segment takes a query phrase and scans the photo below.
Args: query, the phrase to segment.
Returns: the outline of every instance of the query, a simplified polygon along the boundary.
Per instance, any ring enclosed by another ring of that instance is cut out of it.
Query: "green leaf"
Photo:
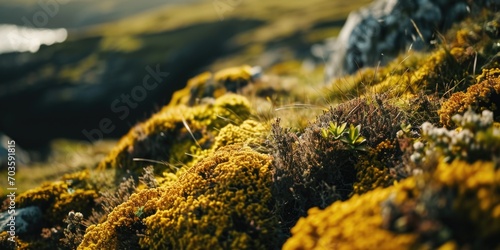
[[[369,147],[366,145],[358,145],[360,146],[356,146],[355,149],[359,151],[363,151],[365,152],[369,150]]]
[[[328,130],[323,128],[321,131],[322,135],[322,137],[326,139],[327,137],[328,139]]]
[[[364,137],[361,136],[359,137],[355,140],[353,144],[355,145],[359,145],[367,141],[366,140]]]
[[[345,130],[347,123],[344,123],[339,127],[337,135],[341,135]]]

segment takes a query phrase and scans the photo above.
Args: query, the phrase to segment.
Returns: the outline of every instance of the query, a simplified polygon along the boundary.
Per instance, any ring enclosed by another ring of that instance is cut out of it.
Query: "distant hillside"
[[[141,1],[125,0],[108,0],[104,1],[98,0],[71,0],[67,1],[58,1],[62,3],[68,2],[64,4],[61,4],[58,8],[57,14],[53,16],[44,28],[57,28],[61,27],[74,29],[118,20],[142,12],[157,8],[179,3],[185,4],[198,1],[200,0],[145,0]],[[55,1],[22,0],[18,1],[0,1],[0,23],[7,23],[19,25],[26,25],[21,18],[24,17],[31,21],[35,13],[44,10],[38,2],[57,2]],[[54,9],[52,6],[50,9]]]

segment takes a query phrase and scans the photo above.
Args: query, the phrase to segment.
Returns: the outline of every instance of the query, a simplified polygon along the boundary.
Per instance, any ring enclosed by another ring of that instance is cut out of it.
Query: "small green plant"
[[[143,218],[141,217],[144,213],[144,206],[140,206],[142,207],[138,207],[134,214],[139,218]]]
[[[339,125],[337,122],[330,122],[328,129],[323,128],[321,132],[324,139],[328,139],[331,135],[334,140],[339,140],[348,145],[351,149],[361,151],[367,151],[368,149],[366,142],[367,140],[360,133],[361,129],[361,125],[355,126],[351,124],[348,130],[346,130],[347,123],[343,123]]]
[[[322,134],[324,138],[328,138],[328,135],[331,134],[335,140],[336,140],[340,139],[345,132],[345,130],[347,123],[344,123],[339,126],[337,123],[338,122],[330,122],[329,127],[329,129],[324,129],[322,130]]]
[[[354,126],[351,124],[349,129],[340,140],[348,145],[352,149],[360,151],[366,151],[369,149],[366,145],[366,138],[360,135],[361,125]]]

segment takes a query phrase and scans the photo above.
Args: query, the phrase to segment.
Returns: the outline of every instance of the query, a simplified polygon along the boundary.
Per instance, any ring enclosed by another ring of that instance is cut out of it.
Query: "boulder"
[[[0,225],[2,225],[1,231],[10,231],[8,223],[10,222],[12,216],[16,217],[15,218],[15,230],[16,234],[23,234],[27,233],[32,232],[37,229],[38,225],[42,218],[42,213],[39,207],[35,206],[31,206],[27,207],[13,210],[10,211],[15,211],[15,214],[9,214],[10,209],[0,214]]]
[[[453,23],[461,20],[469,14],[475,8],[471,4],[497,7],[499,0],[474,2],[462,0],[455,1],[449,0],[376,0],[370,5],[350,14],[338,37],[334,39],[327,40],[324,45],[313,47],[313,53],[317,56],[328,60],[325,73],[328,80],[342,76],[346,74],[351,74],[364,67],[371,67],[385,64],[396,57],[401,52],[407,50],[423,50],[431,48],[438,39],[436,32],[443,32],[451,27]]]

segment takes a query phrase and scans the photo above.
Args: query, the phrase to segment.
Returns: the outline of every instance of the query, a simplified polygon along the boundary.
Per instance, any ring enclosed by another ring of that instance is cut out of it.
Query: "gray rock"
[[[418,50],[423,50],[431,47],[432,42],[435,38],[435,31],[443,32],[454,23],[463,19],[470,11],[471,7],[466,4],[471,1],[461,0],[377,0],[370,5],[350,14],[338,37],[330,40],[323,46],[315,46],[312,53],[319,57],[327,58],[326,74],[327,80],[356,72],[360,68],[385,64],[394,58],[401,52],[409,49]],[[479,1],[474,4],[492,5],[491,1]]]
[[[9,231],[10,227],[9,223],[11,219],[11,216],[15,216],[15,230],[16,234],[23,234],[31,232],[38,229],[39,225],[38,225],[42,218],[42,212],[39,207],[35,206],[31,206],[23,208],[15,208],[15,214],[9,214],[9,210],[6,211],[0,214],[0,219],[1,231]]]

